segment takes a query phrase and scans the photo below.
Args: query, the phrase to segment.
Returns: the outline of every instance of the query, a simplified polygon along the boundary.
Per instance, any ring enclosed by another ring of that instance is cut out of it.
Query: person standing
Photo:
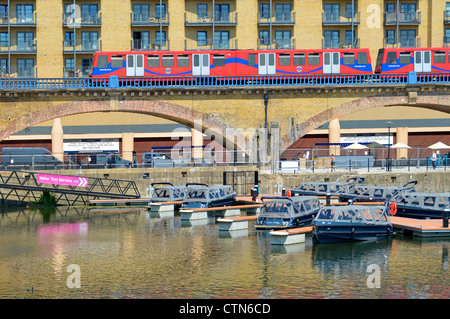
[[[435,151],[434,150],[432,156],[431,161],[433,169],[437,168],[436,167],[437,156]]]
[[[331,170],[332,172],[335,171],[335,158],[334,154],[332,154],[331,159]]]

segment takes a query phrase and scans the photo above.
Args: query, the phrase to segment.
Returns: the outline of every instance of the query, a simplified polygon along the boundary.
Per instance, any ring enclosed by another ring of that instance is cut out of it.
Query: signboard
[[[376,142],[383,145],[391,144],[392,146],[393,142],[393,136],[391,135],[389,139],[387,135],[341,135],[340,139],[340,143],[347,143],[351,144],[356,143],[369,143]]]
[[[64,153],[86,153],[107,152],[115,153],[119,152],[119,139],[81,139],[79,140],[64,140],[63,147]]]
[[[88,185],[88,178],[72,176],[53,175],[51,174],[38,174],[37,182],[39,183],[57,185],[76,186],[83,187],[87,187]]]

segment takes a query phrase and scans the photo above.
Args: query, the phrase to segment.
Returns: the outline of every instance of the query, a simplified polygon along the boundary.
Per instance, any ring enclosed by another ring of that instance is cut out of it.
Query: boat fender
[[[395,202],[391,202],[390,205],[390,215],[394,216],[396,214],[397,210],[397,206]]]

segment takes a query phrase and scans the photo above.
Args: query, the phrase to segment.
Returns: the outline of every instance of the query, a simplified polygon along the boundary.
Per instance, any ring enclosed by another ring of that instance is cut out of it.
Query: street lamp
[[[386,167],[387,171],[390,171],[390,144],[391,146],[390,139],[390,128],[392,123],[389,121],[387,122],[388,130],[388,149],[387,162]]]

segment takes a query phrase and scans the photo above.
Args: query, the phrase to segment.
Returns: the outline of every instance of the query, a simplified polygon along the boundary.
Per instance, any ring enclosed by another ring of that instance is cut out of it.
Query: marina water
[[[449,261],[448,252],[450,243],[448,239],[420,239],[399,235],[391,239],[377,242],[330,244],[314,244],[309,234],[305,243],[288,246],[272,246],[269,231],[254,230],[252,222],[249,229],[240,233],[220,232],[214,217],[193,223],[182,221],[179,215],[163,218],[151,216],[146,209],[126,209],[92,210],[72,207],[52,209],[26,209],[0,213],[0,298],[39,299],[81,298],[85,299],[152,298],[250,298],[254,299],[321,298],[387,299],[408,298],[446,299],[450,297]],[[73,279],[77,275],[79,287]]]

